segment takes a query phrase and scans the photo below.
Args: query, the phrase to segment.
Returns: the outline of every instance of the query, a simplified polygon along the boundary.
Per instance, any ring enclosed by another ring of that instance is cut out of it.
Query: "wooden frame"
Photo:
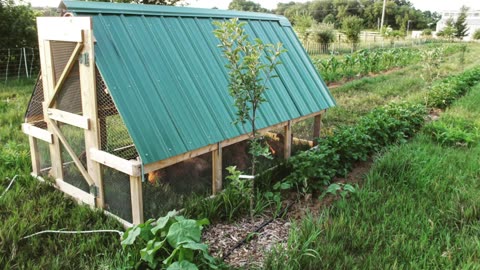
[[[139,224],[144,222],[143,206],[143,202],[142,183],[141,177],[137,177],[131,176],[130,179],[131,202],[132,212],[132,218],[133,224]]]
[[[222,190],[222,147],[220,143],[217,144],[217,149],[212,151],[212,194],[216,194]]]
[[[291,121],[288,121],[287,125],[285,125],[284,130],[284,158],[286,159],[290,158],[292,147],[291,149],[292,141],[292,126]]]
[[[88,130],[90,129],[89,118],[76,114],[56,109],[51,108],[47,108],[46,113],[50,119],[51,119],[83,129]]]
[[[141,169],[141,163],[135,160],[133,161],[124,159],[103,151],[92,148],[90,151],[90,158],[95,161],[106,166],[131,176],[137,177],[142,176]]]
[[[53,134],[47,130],[36,127],[28,123],[23,123],[21,127],[23,132],[33,138],[42,140],[50,144],[54,143],[53,142]]]
[[[189,159],[214,151],[218,149],[218,144],[212,144],[207,146],[182,154],[162,160],[151,163],[144,165],[144,173],[149,173],[153,171],[158,170]],[[316,116],[324,113],[327,110],[323,110],[318,112],[287,121],[261,129],[256,131],[263,134],[273,129],[284,128],[290,122],[291,124],[299,122]],[[224,147],[246,140],[250,138],[251,134],[245,134],[229,139],[225,140],[221,142],[222,147]]]

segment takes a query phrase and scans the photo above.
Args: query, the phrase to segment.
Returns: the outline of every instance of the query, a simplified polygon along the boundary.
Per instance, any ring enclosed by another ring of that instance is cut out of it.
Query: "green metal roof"
[[[246,31],[252,39],[257,37],[268,43],[282,42],[288,51],[281,56],[282,64],[275,69],[279,77],[270,81],[266,97],[268,101],[259,108],[260,117],[256,126],[263,128],[306,115],[334,106],[335,102],[322,79],[310,60],[287,20],[283,17],[269,14],[176,7],[71,1],[64,1],[67,10],[78,16],[92,16],[96,43],[95,47],[96,63],[142,159],[145,164],[164,159],[244,134],[244,129],[233,125],[236,110],[228,91],[228,72],[224,66],[226,62],[218,45],[219,41],[214,37],[212,21],[237,17],[247,22]]]

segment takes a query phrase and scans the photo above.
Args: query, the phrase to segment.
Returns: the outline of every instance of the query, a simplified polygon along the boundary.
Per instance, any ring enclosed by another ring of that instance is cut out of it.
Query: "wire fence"
[[[24,48],[14,48],[0,49],[0,78],[5,84],[9,81],[22,79],[27,78],[35,78],[38,74],[40,67],[38,52],[37,48],[22,47]]]
[[[366,49],[411,47],[421,45],[426,43],[435,42],[435,40],[424,38],[408,38],[402,39],[398,38],[394,39],[385,38],[378,34],[362,33],[360,37],[359,43],[356,44],[355,50]],[[348,42],[344,35],[339,35],[335,37],[335,41],[328,44],[323,44],[310,40],[302,41],[306,51],[311,55],[324,54],[340,54],[351,53],[353,48],[352,43]]]

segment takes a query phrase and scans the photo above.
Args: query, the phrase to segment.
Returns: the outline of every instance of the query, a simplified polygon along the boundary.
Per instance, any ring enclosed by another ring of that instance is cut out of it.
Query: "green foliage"
[[[0,40],[0,47],[3,48],[30,47],[36,48],[37,46],[36,23],[35,18],[37,16],[36,12],[32,9],[31,5],[23,1],[1,0],[0,3],[0,36],[2,37]]]
[[[455,37],[461,40],[462,39],[467,35],[469,29],[468,28],[466,20],[467,18],[467,13],[469,9],[467,6],[462,6],[460,10],[460,14],[457,18],[454,24],[455,30]]]
[[[423,30],[421,34],[423,37],[431,37],[433,32],[432,29],[428,28],[427,28]]]
[[[326,24],[330,24],[335,25],[336,22],[335,17],[333,14],[328,14],[322,21],[322,23]]]
[[[315,21],[313,19],[308,13],[304,12],[298,12],[293,16],[292,23],[293,25],[295,30],[301,39],[305,41],[308,38],[309,34],[308,29],[311,28]]]
[[[330,43],[334,42],[335,36],[334,25],[332,24],[318,23],[318,24],[311,25],[313,26],[309,29],[310,36],[313,40],[314,42],[319,43],[320,43],[322,50],[324,53],[328,52],[329,47]]]
[[[136,225],[126,231],[122,238],[122,245],[127,254],[127,260],[132,268],[138,268],[147,266],[151,269],[217,269],[217,263],[214,258],[209,255],[208,248],[206,244],[201,243],[201,233],[203,226],[209,224],[208,219],[198,220],[187,219],[182,216],[178,216],[175,211],[171,211],[167,215],[156,220],[151,219],[142,224]]]
[[[432,107],[443,109],[450,105],[455,100],[460,96],[464,95],[468,89],[479,82],[480,82],[480,68],[476,67],[478,68],[471,69],[459,75],[453,76],[448,77],[432,85],[427,94],[426,99],[427,106]]]
[[[447,39],[451,41],[453,40],[456,35],[456,29],[455,27],[453,18],[449,17],[446,22],[446,26],[441,30],[438,33],[437,31],[437,36],[446,38]]]
[[[480,130],[473,122],[457,119],[454,123],[450,124],[443,121],[439,121],[433,122],[425,126],[423,132],[431,137],[435,141],[443,145],[460,147],[476,145],[480,139]]]
[[[333,183],[329,185],[325,191],[325,195],[328,194],[330,194],[334,196],[340,195],[341,198],[344,199],[350,194],[354,194],[355,193],[357,189],[351,185],[350,184],[338,183]]]
[[[474,33],[473,34],[473,39],[476,40],[480,40],[480,29],[476,29]]]
[[[331,82],[338,81],[344,78],[350,79],[357,75],[367,75],[372,72],[375,73],[397,67],[403,67],[416,62],[420,61],[420,52],[418,49],[404,48],[397,48],[393,49],[361,50],[352,54],[348,54],[343,57],[332,55],[326,59],[322,59],[314,60],[314,63],[320,72],[323,78],[327,82]]]
[[[360,119],[357,125],[344,127],[337,129],[332,136],[327,137],[319,141],[318,146],[312,150],[303,152],[289,159],[288,164],[292,172],[283,181],[294,187],[298,187],[306,181],[309,188],[315,190],[319,190],[330,183],[331,179],[336,175],[341,176],[345,175],[351,168],[355,162],[366,160],[369,155],[381,150],[385,146],[398,142],[404,142],[416,132],[422,126],[426,112],[423,106],[419,105],[403,104],[392,104],[375,109]]]
[[[349,16],[345,18],[344,18],[342,22],[342,29],[348,41],[352,43],[352,51],[356,50],[356,46],[359,42],[360,37],[360,33],[363,27],[363,19],[360,18],[356,16]]]
[[[214,197],[206,199],[203,197],[196,198],[187,203],[185,210],[185,214],[192,217],[201,218],[206,217],[213,222],[225,220],[231,222],[236,218],[245,214],[248,213],[249,207],[249,201],[252,185],[251,187],[252,181],[248,181],[240,179],[241,171],[236,170],[236,167],[232,166],[226,168],[229,174],[226,178],[228,184],[225,189]]]
[[[478,264],[477,259],[480,254],[478,244],[480,191],[477,187],[479,174],[480,148],[478,144],[471,147],[450,147],[436,143],[431,137],[421,134],[408,143],[394,146],[376,159],[363,184],[349,200],[337,200],[332,206],[324,208],[319,217],[306,216],[301,222],[307,226],[294,224],[290,231],[287,246],[277,246],[266,257],[264,269],[317,269],[319,264],[326,269],[462,269],[475,268]],[[480,115],[480,85],[477,85],[463,98],[458,101],[443,114],[439,121],[458,123],[458,116],[477,122]],[[308,235],[315,235],[315,241],[308,241]],[[455,118],[445,120],[445,116]],[[471,124],[466,122],[467,127]]]
[[[252,1],[246,0],[232,0],[229,5],[228,8],[230,10],[248,11],[253,12],[268,12],[268,10],[264,8],[259,4]]]
[[[280,55],[286,51],[280,42],[275,46],[272,44],[264,44],[258,37],[251,42],[243,27],[247,24],[244,22],[238,23],[238,19],[236,18],[223,22],[215,21],[213,24],[217,27],[214,31],[214,35],[220,40],[219,46],[222,50],[223,55],[228,61],[225,67],[229,70],[229,93],[233,99],[237,117],[233,124],[241,123],[246,132],[245,124],[250,124],[249,129],[251,133],[251,141],[249,153],[252,157],[251,176],[256,174],[255,167],[259,156],[266,156],[268,146],[262,143],[261,139],[257,133],[256,122],[258,109],[262,103],[267,101],[264,94],[268,88],[267,85],[270,79],[277,77],[274,73],[276,67],[281,64]],[[250,202],[250,209],[251,217],[253,220],[254,210],[255,188],[252,183]]]
[[[423,50],[420,53],[421,59],[421,63],[423,68],[423,72],[421,75],[422,79],[429,83],[438,78],[439,74],[439,67],[443,60],[443,57],[445,53],[445,47],[434,47],[434,48]]]

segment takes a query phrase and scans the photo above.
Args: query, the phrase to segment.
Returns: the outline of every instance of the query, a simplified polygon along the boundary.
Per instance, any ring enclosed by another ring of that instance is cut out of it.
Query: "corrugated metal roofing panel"
[[[246,29],[251,38],[259,37],[266,43],[282,42],[287,50],[281,57],[282,63],[276,70],[279,77],[270,81],[266,97],[268,102],[261,105],[257,126],[261,128],[309,114],[334,106],[334,101],[328,90],[290,26],[283,17],[267,14],[171,7],[65,1],[66,8],[80,16],[89,15],[93,17],[94,33],[96,40],[96,62],[144,163],[151,163],[246,133],[240,125],[234,126],[235,110],[232,99],[228,93],[228,72],[224,66],[226,61],[217,45],[218,41],[213,34],[213,21],[236,17],[248,22]]]

